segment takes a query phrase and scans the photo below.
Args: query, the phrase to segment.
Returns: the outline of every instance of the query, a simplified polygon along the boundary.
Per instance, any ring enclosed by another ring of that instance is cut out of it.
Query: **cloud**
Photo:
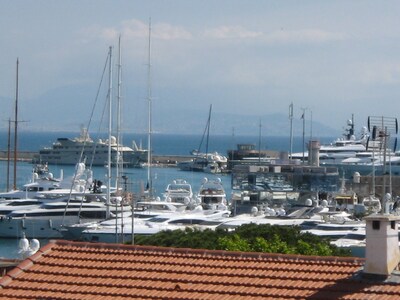
[[[241,26],[221,26],[219,27],[205,30],[203,35],[206,37],[210,38],[219,39],[244,39],[255,38],[259,37],[263,35],[261,32],[252,31],[248,30]]]
[[[264,35],[266,41],[273,43],[316,43],[345,40],[348,37],[344,34],[335,32],[330,32],[318,29],[288,30],[283,29]]]
[[[392,61],[388,62],[381,62],[371,63],[365,64],[355,68],[359,71],[358,77],[363,84],[379,84],[398,85],[400,82],[400,63]]]
[[[121,35],[128,39],[143,38],[147,38],[149,33],[149,24],[140,20],[134,19],[121,21],[116,27],[101,27],[94,25],[86,28],[81,31],[81,35],[83,36],[83,40],[88,41],[96,38],[108,41],[114,41]],[[152,25],[152,38],[164,40],[188,39],[192,39],[192,34],[184,28],[165,23],[156,23]]]

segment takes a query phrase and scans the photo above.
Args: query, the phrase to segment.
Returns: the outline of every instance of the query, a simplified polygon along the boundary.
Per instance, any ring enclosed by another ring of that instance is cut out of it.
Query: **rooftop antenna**
[[[386,206],[383,202],[386,194],[386,158],[388,146],[391,134],[397,135],[398,131],[398,125],[397,118],[380,116],[368,116],[368,128],[370,132],[372,127],[372,136],[374,148],[375,151],[376,141],[378,139],[380,148],[383,150],[383,163],[382,167],[383,179],[381,201],[382,213],[388,213],[386,210]],[[396,139],[395,144],[396,146],[397,141]],[[375,163],[373,162],[373,168]]]

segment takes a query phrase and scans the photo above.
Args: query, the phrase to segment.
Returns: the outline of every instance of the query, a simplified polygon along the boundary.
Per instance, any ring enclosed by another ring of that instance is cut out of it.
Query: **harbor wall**
[[[386,193],[390,193],[390,186],[392,191],[392,195],[396,196],[400,196],[400,176],[391,176],[388,175],[384,176],[375,176],[375,194],[378,198],[382,198]],[[360,176],[359,182],[349,181],[345,184],[347,190],[351,190],[355,192],[360,197],[366,197],[373,194],[373,182],[374,180],[372,176]]]

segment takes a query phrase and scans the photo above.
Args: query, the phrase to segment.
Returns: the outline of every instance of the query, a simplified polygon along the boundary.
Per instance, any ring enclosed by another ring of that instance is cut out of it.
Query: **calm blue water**
[[[262,136],[260,140],[258,136],[239,136],[218,135],[209,137],[209,151],[216,151],[225,155],[228,149],[236,149],[236,144],[245,143],[255,144],[257,149],[261,143],[261,149],[277,150],[282,151],[289,151],[290,143],[289,137]],[[160,134],[152,134],[152,149],[155,154],[164,155],[168,154],[187,155],[191,150],[199,148],[202,138],[200,135],[182,135]],[[59,137],[72,138],[76,137],[80,134],[76,132],[38,132],[20,131],[18,134],[18,149],[22,151],[37,151],[44,147],[50,147]],[[130,146],[133,139],[138,145],[142,144],[143,148],[147,147],[147,134],[124,134],[123,139],[123,144]],[[0,132],[0,150],[6,150],[8,142],[7,132]],[[293,151],[296,152],[302,151],[302,137],[293,137]],[[107,138],[107,133],[102,135],[90,135],[94,141],[99,138],[103,139]],[[328,143],[335,138],[327,137],[322,138],[317,138],[323,143]],[[205,141],[203,141],[202,146],[199,150],[205,151]],[[11,137],[11,147],[13,150],[13,137]],[[307,143],[310,137],[305,137]]]
[[[165,188],[172,180],[180,178],[185,180],[191,183],[194,193],[198,191],[200,187],[202,179],[206,176],[210,179],[220,177],[229,197],[231,190],[231,175],[216,175],[193,172],[181,171],[175,168],[152,168],[152,178],[154,190],[156,195],[161,196]],[[197,135],[169,135],[153,134],[152,141],[153,153],[159,155],[188,155],[192,149],[199,149],[205,151],[205,141],[200,148],[201,136]],[[37,151],[45,146],[50,147],[55,140],[60,137],[72,138],[78,136],[78,133],[28,132],[20,131],[18,139],[18,149],[22,151]],[[226,156],[228,149],[236,149],[236,145],[240,143],[248,143],[255,144],[257,149],[259,146],[259,136],[212,136],[209,140],[209,151],[216,151]],[[138,193],[145,184],[147,180],[147,169],[126,169],[124,170],[128,178],[128,190]],[[261,137],[261,149],[277,150],[282,151],[289,151],[290,144],[289,137]],[[0,257],[17,257],[18,240],[4,239],[0,239]],[[27,182],[31,179],[32,165],[27,162],[17,162],[17,187]],[[147,135],[143,134],[125,134],[123,140],[123,145],[131,145],[133,139],[139,146],[141,143],[144,149],[147,145]],[[58,178],[62,169],[64,177],[72,176],[74,172],[74,166],[63,166],[51,165],[49,170]],[[0,191],[6,190],[7,163],[0,160]],[[93,168],[94,178],[105,181],[106,169],[102,167],[97,167]],[[8,142],[7,133],[0,132],[0,150],[6,150]],[[293,141],[293,151],[298,152],[302,151],[302,137],[295,137]],[[11,163],[10,168],[10,182],[12,185],[13,177],[13,166]],[[326,143],[331,142],[333,138],[320,139],[321,143]],[[93,139],[102,138],[106,138],[106,135],[96,137],[92,136]],[[13,141],[11,141],[11,150],[13,147]],[[42,241],[42,245],[48,241]]]

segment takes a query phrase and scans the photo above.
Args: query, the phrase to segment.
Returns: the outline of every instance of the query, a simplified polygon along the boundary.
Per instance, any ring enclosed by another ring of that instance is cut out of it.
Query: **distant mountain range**
[[[87,127],[92,111],[93,96],[88,91],[94,90],[84,86],[77,86],[73,88],[65,87],[53,90],[49,93],[35,99],[20,99],[19,118],[21,122],[21,127],[33,131],[64,131],[79,132],[81,126]],[[290,136],[290,124],[287,114],[265,114],[261,116],[232,114],[228,113],[213,112],[211,120],[210,133],[214,135],[259,135],[261,126],[261,136]],[[181,105],[172,105],[163,101],[158,101],[153,107],[153,115],[152,122],[153,132],[173,134],[203,134],[208,118],[208,103],[201,103],[202,111],[198,110],[199,104],[188,102],[185,107]],[[137,102],[124,100],[122,128],[124,132],[139,133],[147,132],[148,123],[147,118],[147,102],[143,98]],[[308,138],[311,134],[315,137],[335,137],[342,135],[342,128],[333,129],[326,125],[314,121],[311,129],[310,121],[306,119],[304,131]],[[106,105],[103,103],[93,110],[93,119],[91,125],[92,130],[99,128],[107,128],[107,120]],[[293,136],[301,136],[303,132],[303,121],[298,115],[293,121]],[[6,108],[2,113],[1,117],[3,121],[0,125],[0,130],[7,130],[9,118],[13,119],[14,115],[8,116]],[[13,99],[0,98],[1,102],[7,107],[8,102],[12,112]],[[98,119],[103,114],[103,121]]]

